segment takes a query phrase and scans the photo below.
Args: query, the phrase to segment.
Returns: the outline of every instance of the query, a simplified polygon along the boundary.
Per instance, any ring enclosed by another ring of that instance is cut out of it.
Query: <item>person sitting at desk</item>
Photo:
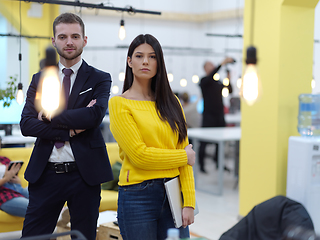
[[[186,119],[188,129],[189,128],[201,127],[201,114],[198,113],[197,108],[198,100],[194,102],[190,102],[190,98],[188,93],[187,92],[183,92],[185,93],[182,93],[180,99],[181,99],[184,112]]]
[[[22,188],[20,179],[17,174],[21,167],[21,164],[17,163],[13,164],[10,170],[9,169],[10,159],[0,156],[0,209],[5,212],[11,215],[20,217],[24,217],[26,212],[27,207],[29,202],[29,194],[27,188]]]

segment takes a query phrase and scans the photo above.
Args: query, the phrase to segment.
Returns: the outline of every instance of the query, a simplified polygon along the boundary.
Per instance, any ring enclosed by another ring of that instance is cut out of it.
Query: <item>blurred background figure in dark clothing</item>
[[[224,117],[224,108],[222,96],[222,90],[225,86],[223,84],[219,79],[215,80],[214,79],[215,74],[219,71],[222,66],[229,63],[233,63],[236,61],[232,58],[228,57],[217,67],[210,61],[205,62],[204,67],[205,73],[206,71],[206,76],[202,78],[199,84],[202,92],[203,102],[202,127],[225,127],[226,123]],[[200,142],[199,155],[199,163],[201,172],[206,173],[204,166],[205,151],[207,142]],[[216,145],[214,159],[218,168],[217,160],[218,152],[217,143]],[[232,93],[232,87],[230,83],[227,87],[230,93]]]

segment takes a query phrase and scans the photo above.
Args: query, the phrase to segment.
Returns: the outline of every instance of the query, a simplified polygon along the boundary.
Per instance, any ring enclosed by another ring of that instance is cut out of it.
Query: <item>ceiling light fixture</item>
[[[240,92],[241,96],[248,105],[253,105],[258,99],[261,95],[261,89],[262,91],[261,82],[258,76],[256,64],[257,62],[256,52],[256,48],[252,46],[247,48],[247,55],[246,64],[247,64],[242,81]]]
[[[174,77],[172,73],[168,73],[167,75],[169,83],[170,81],[171,83],[174,79]]]
[[[197,75],[193,75],[192,78],[192,82],[194,83],[198,83],[199,81],[199,76]]]
[[[16,98],[17,103],[20,105],[23,103],[24,99],[23,89],[23,85],[21,81],[22,70],[21,67],[22,56],[21,51],[21,37],[22,27],[21,10],[21,2],[20,0],[19,8],[20,26],[19,46],[19,53],[18,57],[19,61],[19,72],[20,70],[19,78],[20,80],[18,85],[18,89],[17,93]]]
[[[124,40],[126,36],[126,32],[125,30],[123,17],[120,21],[120,26],[118,35],[120,40]]]
[[[110,6],[106,6],[102,3],[94,4],[90,3],[86,3],[78,1],[73,1],[53,0],[20,0],[18,1],[23,1],[28,3],[31,2],[35,2],[43,4],[54,4],[71,6],[78,7],[83,7],[91,9],[98,9],[111,10],[124,12],[135,13],[139,13],[157,15],[161,15],[161,12],[156,11],[152,11],[136,9],[131,6],[124,8]]]

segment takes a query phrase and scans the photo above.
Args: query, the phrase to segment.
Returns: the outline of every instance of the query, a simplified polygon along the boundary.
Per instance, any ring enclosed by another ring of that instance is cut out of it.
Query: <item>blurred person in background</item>
[[[224,114],[224,108],[222,96],[222,90],[224,87],[223,82],[214,80],[214,75],[219,71],[221,67],[229,63],[233,63],[236,61],[232,58],[226,57],[220,65],[216,67],[212,62],[206,61],[204,65],[204,69],[206,76],[202,78],[199,84],[202,93],[203,101],[202,127],[225,127],[226,125]],[[205,152],[207,142],[202,142],[201,140],[199,150],[199,163],[201,172],[206,173],[204,164]],[[213,159],[216,163],[216,167],[218,168],[218,144],[215,144],[215,154]],[[229,93],[232,93],[232,87],[230,83],[228,86]]]
[[[189,93],[185,92],[179,95],[182,104],[186,119],[188,129],[189,128],[196,128],[201,126],[201,114],[198,113],[197,108],[198,100],[193,102],[190,101]]]

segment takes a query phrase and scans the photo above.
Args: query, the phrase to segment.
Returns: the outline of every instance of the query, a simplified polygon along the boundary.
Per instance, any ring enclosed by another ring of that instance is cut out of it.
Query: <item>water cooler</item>
[[[289,138],[287,173],[287,197],[301,203],[306,209],[311,217],[317,234],[320,234],[320,137],[305,137],[303,136],[299,137],[293,136]]]

